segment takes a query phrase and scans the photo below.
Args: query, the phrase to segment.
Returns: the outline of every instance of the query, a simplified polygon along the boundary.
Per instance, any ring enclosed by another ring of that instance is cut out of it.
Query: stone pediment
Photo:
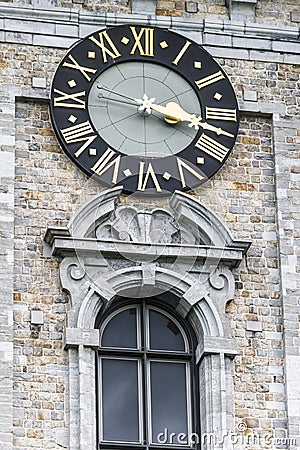
[[[126,254],[126,248],[130,248],[130,252],[134,251],[134,245],[138,245],[135,251],[139,252],[139,245],[144,244],[144,249],[153,250],[154,246],[159,246],[155,253],[163,255],[168,247],[167,254],[172,254],[183,247],[194,253],[200,253],[208,249],[222,250],[223,254],[226,249],[230,251],[233,265],[237,265],[251,243],[244,241],[234,240],[227,226],[210,210],[193,197],[180,192],[175,192],[171,198],[168,205],[164,208],[142,209],[129,205],[119,205],[119,200],[121,193],[121,188],[114,188],[101,194],[85,205],[77,212],[70,223],[68,228],[49,228],[46,235],[45,240],[52,248],[52,254],[67,253],[73,249],[79,250],[84,247],[91,249],[96,241],[98,251],[100,243],[117,243],[117,253]],[[88,240],[88,245],[84,246],[81,241]],[[112,248],[111,244],[107,251]],[[235,249],[236,254],[232,254]]]

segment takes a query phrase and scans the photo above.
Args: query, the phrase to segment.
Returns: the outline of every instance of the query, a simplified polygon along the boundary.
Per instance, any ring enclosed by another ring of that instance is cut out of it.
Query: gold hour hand
[[[190,122],[191,126],[195,126],[195,129],[201,120],[201,116],[196,116],[195,114],[191,114],[185,111],[181,106],[174,102],[170,102],[166,104],[166,106],[159,105],[154,103],[156,99],[154,98],[149,98],[145,93],[142,99],[135,99],[136,102],[140,104],[139,110],[144,111],[151,115],[152,110],[160,113],[164,115],[164,120],[170,123],[176,123],[181,121],[185,121]]]

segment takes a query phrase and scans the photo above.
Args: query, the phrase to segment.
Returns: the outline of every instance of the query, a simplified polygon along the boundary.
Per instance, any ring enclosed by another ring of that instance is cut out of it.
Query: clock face
[[[181,35],[161,29],[125,25],[98,31],[75,44],[60,63],[54,77],[51,90],[50,107],[53,126],[64,151],[81,170],[107,186],[122,185],[125,193],[164,194],[178,190],[185,191],[197,187],[215,174],[227,159],[234,145],[238,129],[238,105],[233,89],[224,71],[202,47]]]

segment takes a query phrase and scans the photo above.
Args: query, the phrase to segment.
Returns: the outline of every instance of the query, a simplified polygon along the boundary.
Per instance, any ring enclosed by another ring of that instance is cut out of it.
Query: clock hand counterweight
[[[129,100],[133,102],[133,105],[136,105],[136,101],[135,99],[125,95],[118,92],[113,91],[105,87],[106,86],[97,85],[97,87],[99,90],[103,90],[110,93],[118,96],[127,100]],[[109,99],[117,101],[117,100],[110,98]],[[120,99],[119,102],[121,102]]]
[[[103,99],[116,102],[119,103],[128,105],[132,106],[136,106],[136,104],[125,100],[119,99],[114,98],[100,94],[99,94],[96,96],[100,99]]]

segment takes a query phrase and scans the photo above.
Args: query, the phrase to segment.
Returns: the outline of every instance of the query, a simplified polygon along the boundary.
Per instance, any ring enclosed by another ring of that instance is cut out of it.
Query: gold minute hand
[[[170,102],[166,104],[166,106],[159,105],[154,103],[156,99],[154,98],[150,98],[144,93],[143,99],[135,99],[136,102],[140,104],[139,110],[145,111],[150,115],[152,110],[160,113],[164,115],[165,120],[170,123],[176,123],[181,121],[185,121],[192,122],[193,116],[196,117],[196,116],[186,112],[178,104],[174,102]],[[200,115],[197,119],[201,121]]]

